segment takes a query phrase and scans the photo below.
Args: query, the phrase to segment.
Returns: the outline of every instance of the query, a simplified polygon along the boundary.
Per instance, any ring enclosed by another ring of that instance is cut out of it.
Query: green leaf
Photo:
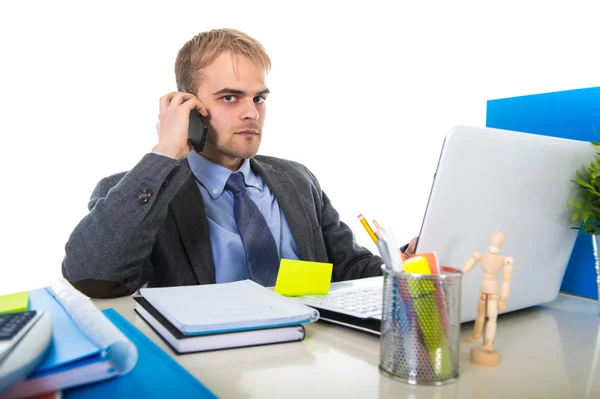
[[[571,203],[574,208],[579,209],[580,209],[581,206],[580,206],[579,202],[574,199],[571,199]]]
[[[600,195],[593,186],[589,183],[580,178],[577,178],[576,180],[579,185],[587,189],[592,193],[596,195]]]
[[[580,178],[577,178],[576,180],[578,184],[582,186],[583,187],[590,189],[594,189],[593,188],[591,185]]]
[[[573,222],[577,221],[577,220],[579,217],[579,212],[576,212],[573,216],[572,220]]]
[[[586,223],[587,223],[591,216],[592,216],[591,212],[587,211],[583,213],[583,222]]]

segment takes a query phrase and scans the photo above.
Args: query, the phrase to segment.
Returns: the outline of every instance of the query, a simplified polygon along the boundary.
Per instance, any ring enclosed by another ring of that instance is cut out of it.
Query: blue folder
[[[121,316],[113,309],[108,309],[103,311],[107,318],[136,345],[138,352],[138,360],[135,366],[128,374],[110,379],[106,381],[69,389],[63,392],[63,398],[67,399],[122,398],[131,398],[135,397],[146,398],[216,398],[216,396],[141,332]]]
[[[99,348],[91,342],[90,342],[73,322],[67,313],[45,288],[30,291],[30,306],[31,310],[46,311],[51,315],[52,325],[52,340],[47,353],[42,362],[29,377],[31,378],[51,374],[63,369],[76,368],[88,363],[97,361],[101,362],[105,361]]]

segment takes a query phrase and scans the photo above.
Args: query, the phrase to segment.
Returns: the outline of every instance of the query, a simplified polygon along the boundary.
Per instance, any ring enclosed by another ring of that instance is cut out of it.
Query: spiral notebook
[[[64,389],[107,379],[128,373],[136,364],[138,355],[136,346],[118,329],[110,321],[91,301],[74,288],[63,278],[48,287],[29,291],[30,310],[46,311],[50,314],[52,323],[52,342],[41,364],[24,380],[7,392],[4,398],[25,397]]]

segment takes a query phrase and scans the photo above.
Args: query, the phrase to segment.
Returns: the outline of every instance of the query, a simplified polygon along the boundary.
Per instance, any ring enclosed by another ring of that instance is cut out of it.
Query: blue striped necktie
[[[252,201],[248,195],[242,174],[238,172],[231,174],[226,184],[225,188],[234,194],[234,215],[245,252],[250,278],[254,281],[264,286],[274,286],[276,281],[280,260],[275,240],[264,218],[256,204]]]

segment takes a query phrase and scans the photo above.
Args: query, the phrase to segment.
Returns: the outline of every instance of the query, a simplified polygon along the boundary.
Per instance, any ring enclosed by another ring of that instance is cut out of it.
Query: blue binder
[[[105,380],[124,375],[134,367],[137,359],[137,350],[134,345],[123,337],[114,337],[111,324],[97,309],[91,301],[69,286],[59,280],[47,287],[29,291],[29,306],[31,310],[44,311],[50,315],[52,327],[52,340],[40,364],[24,380],[19,382],[7,392],[6,397],[30,397],[49,392],[63,390],[73,387]]]
[[[161,349],[113,309],[108,309],[103,311],[107,318],[136,345],[138,352],[138,360],[134,368],[127,374],[106,381],[65,390],[63,394],[64,399],[129,398],[137,397],[144,398],[217,398],[214,394],[184,369]]]
[[[490,127],[585,141],[600,141],[600,87],[587,88],[491,100],[487,101],[486,127]],[[561,291],[594,299],[598,299],[598,292],[591,238],[587,233],[579,233],[561,285]]]
[[[29,377],[35,377],[39,375],[47,375],[60,369],[71,368],[76,368],[84,364],[91,362],[101,362],[106,361],[103,357],[100,349],[86,338],[79,328],[74,324],[69,315],[45,288],[29,291],[30,299],[30,308],[34,310],[50,312],[52,322],[53,337],[47,354],[42,362],[33,373]]]

